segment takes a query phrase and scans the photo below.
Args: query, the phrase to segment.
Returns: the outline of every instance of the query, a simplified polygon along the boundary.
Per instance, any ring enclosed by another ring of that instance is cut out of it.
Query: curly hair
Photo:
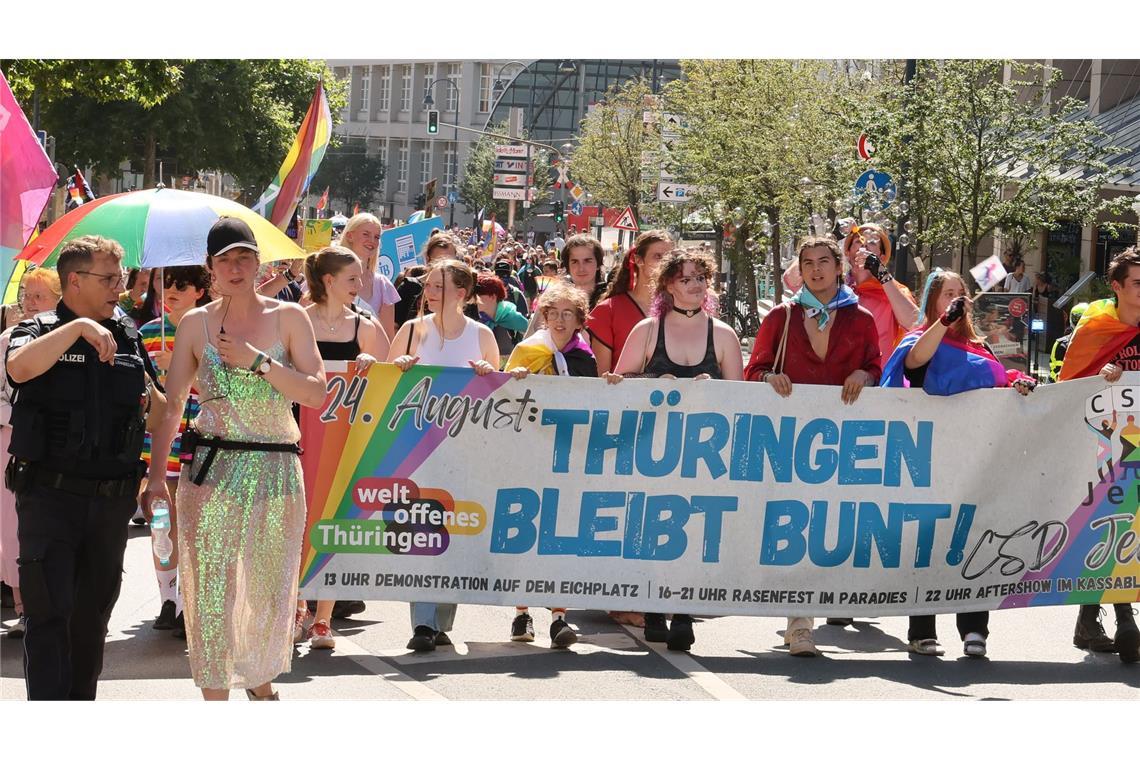
[[[651,309],[652,316],[661,316],[668,313],[674,305],[672,296],[666,288],[683,274],[684,264],[691,263],[695,265],[699,274],[705,275],[708,286],[704,300],[700,308],[713,318],[718,314],[719,301],[714,287],[718,269],[715,260],[710,254],[699,248],[692,247],[671,251],[662,261],[657,271],[654,294]]]

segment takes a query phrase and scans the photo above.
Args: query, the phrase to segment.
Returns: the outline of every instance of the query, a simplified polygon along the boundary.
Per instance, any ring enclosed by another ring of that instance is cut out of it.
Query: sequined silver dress
[[[189,656],[194,682],[199,688],[222,689],[253,688],[291,670],[292,634],[305,513],[303,478],[298,455],[286,452],[218,450],[201,487],[190,481],[201,465],[182,469],[176,498],[181,579]],[[288,400],[262,378],[247,370],[225,367],[213,345],[207,341],[195,382],[202,400],[200,413],[193,425],[202,436],[263,443],[294,443],[301,437]],[[268,352],[278,362],[284,362],[285,347],[279,342]],[[206,448],[198,448],[199,456],[204,459]]]

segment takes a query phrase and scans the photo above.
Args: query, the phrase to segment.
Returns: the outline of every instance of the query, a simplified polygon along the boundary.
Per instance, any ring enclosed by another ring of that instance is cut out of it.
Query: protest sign
[[[1135,602],[1140,598],[1140,545],[1136,525],[1140,479],[1139,372],[1108,388],[1099,377],[1043,387],[1026,398],[1009,389],[979,390],[949,398],[909,389],[866,389],[853,407],[841,404],[839,387],[798,385],[786,400],[761,383],[628,379],[615,387],[597,379],[534,376],[518,381],[498,372],[480,378],[467,369],[375,365],[366,376],[343,372],[330,362],[328,402],[302,419],[309,524],[302,560],[302,597],[383,599],[751,615],[884,616],[1078,603]]]
[[[441,217],[432,218],[383,230],[381,236],[378,264],[380,273],[392,280],[406,267],[423,263],[420,253],[433,230],[445,228]]]
[[[333,230],[331,219],[306,219],[303,238],[303,246],[304,250],[311,253],[331,245]]]

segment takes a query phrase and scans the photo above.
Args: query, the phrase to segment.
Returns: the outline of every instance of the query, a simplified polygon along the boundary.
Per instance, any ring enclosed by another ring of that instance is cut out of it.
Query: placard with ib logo
[[[379,271],[390,279],[394,279],[406,267],[423,263],[420,253],[433,230],[440,230],[444,228],[444,223],[441,217],[433,217],[421,221],[385,230],[381,233],[379,265]]]

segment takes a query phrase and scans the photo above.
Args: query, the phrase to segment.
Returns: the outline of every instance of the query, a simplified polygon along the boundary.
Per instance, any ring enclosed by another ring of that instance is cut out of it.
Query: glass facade
[[[649,84],[653,92],[660,92],[665,84],[680,77],[680,66],[678,60],[577,60],[573,61],[539,60],[520,70],[518,66],[511,66],[503,71],[506,89],[496,101],[487,120],[487,126],[506,121],[511,107],[521,107],[524,112],[524,126],[533,140],[555,144],[575,137],[590,105],[602,99],[609,87],[642,76]]]

